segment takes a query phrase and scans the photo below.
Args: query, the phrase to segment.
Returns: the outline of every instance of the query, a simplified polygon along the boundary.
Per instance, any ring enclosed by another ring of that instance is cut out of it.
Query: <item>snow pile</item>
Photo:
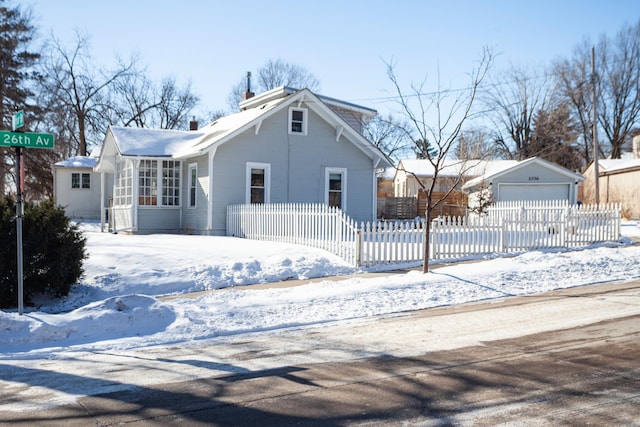
[[[39,307],[27,309],[23,317],[12,311],[0,312],[0,358],[11,358],[20,352],[57,353],[72,350],[124,349],[319,324],[460,303],[538,293],[561,288],[640,278],[640,246],[633,246],[629,240],[571,251],[534,251],[514,257],[487,259],[436,268],[426,275],[417,270],[372,277],[351,273],[363,273],[331,254],[304,246],[221,237],[169,235],[131,236],[100,233],[95,224],[82,225],[86,233],[89,257],[85,264],[85,279],[73,288],[69,297],[61,301],[39,301]],[[240,285],[347,274],[342,280],[328,279],[292,287],[257,289]],[[626,223],[622,230],[627,237],[640,237],[640,230],[636,223]],[[202,294],[180,296],[185,292],[209,291]]]

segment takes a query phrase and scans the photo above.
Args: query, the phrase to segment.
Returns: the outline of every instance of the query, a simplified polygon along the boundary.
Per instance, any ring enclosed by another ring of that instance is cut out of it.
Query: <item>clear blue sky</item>
[[[514,65],[532,67],[547,65],[559,57],[568,57],[575,46],[585,38],[595,41],[602,33],[612,37],[624,24],[635,24],[640,17],[640,0],[541,0],[529,1],[505,0],[414,1],[403,0],[380,2],[357,0],[286,1],[136,0],[89,1],[85,0],[21,0],[32,10],[35,23],[44,39],[51,31],[61,40],[72,41],[76,29],[87,33],[90,37],[94,60],[106,66],[114,64],[116,55],[127,57],[137,51],[153,77],[174,76],[181,82],[192,81],[194,91],[201,97],[203,110],[227,109],[227,97],[232,86],[244,77],[246,71],[254,71],[270,59],[278,58],[304,66],[320,79],[322,94],[375,108],[382,112],[394,108],[386,98],[394,94],[384,62],[394,60],[400,81],[407,84],[427,78],[426,89],[436,90],[438,69],[443,86],[464,87],[468,82],[468,75],[481,55],[484,46],[492,47],[498,56],[494,65],[494,72]]]

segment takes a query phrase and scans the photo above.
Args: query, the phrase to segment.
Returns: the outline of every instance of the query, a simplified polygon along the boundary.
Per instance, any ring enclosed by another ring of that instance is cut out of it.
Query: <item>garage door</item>
[[[526,184],[500,184],[498,190],[497,200],[502,201],[533,200],[569,200],[570,190],[570,184],[538,184],[534,185]]]

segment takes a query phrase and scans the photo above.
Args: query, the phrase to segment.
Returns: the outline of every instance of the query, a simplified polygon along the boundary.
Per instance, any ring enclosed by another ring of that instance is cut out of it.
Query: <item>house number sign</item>
[[[530,181],[539,181],[539,177],[537,176],[531,176],[527,179]]]

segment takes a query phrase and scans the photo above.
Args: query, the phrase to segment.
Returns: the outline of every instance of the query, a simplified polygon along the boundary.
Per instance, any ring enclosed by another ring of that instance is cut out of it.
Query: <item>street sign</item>
[[[24,111],[20,110],[15,113],[12,117],[12,130],[15,131],[20,128],[24,126]]]
[[[38,148],[54,149],[54,138],[52,134],[40,133],[0,131],[0,147],[15,147]]]

